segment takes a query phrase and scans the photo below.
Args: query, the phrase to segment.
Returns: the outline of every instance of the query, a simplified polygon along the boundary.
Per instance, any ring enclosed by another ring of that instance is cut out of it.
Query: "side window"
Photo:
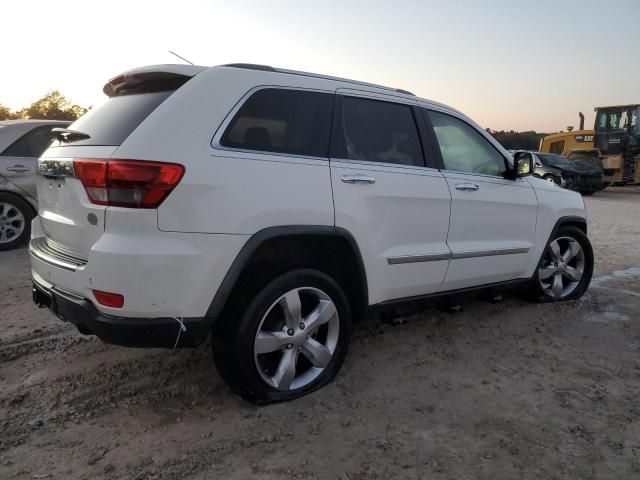
[[[35,128],[22,136],[2,152],[2,156],[27,157],[39,157],[46,149],[51,142],[50,133],[51,129],[56,126],[46,125]]]
[[[328,157],[328,150],[334,94],[270,88],[257,91],[240,108],[228,126],[219,143],[224,146],[250,150],[308,156]]]
[[[506,170],[505,158],[476,130],[461,120],[449,115],[429,110],[428,114],[431,120],[440,149],[445,169],[455,171],[496,176],[502,176]]]
[[[332,155],[337,158],[373,161],[418,166],[424,166],[421,145],[415,120],[410,106],[381,101],[350,97],[343,97],[341,122],[342,126],[342,135],[338,133]]]
[[[561,141],[552,142],[550,145],[550,150],[549,148],[550,153],[561,154],[564,150],[565,141],[561,139]]]

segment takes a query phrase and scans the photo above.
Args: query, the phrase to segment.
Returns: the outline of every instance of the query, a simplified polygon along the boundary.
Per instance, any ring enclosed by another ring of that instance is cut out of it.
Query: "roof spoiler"
[[[125,72],[109,80],[103,87],[103,91],[108,97],[116,96],[123,91],[142,84],[157,81],[178,81],[181,79],[185,81],[199,73],[206,68],[201,66],[183,65],[154,65],[133,69]]]

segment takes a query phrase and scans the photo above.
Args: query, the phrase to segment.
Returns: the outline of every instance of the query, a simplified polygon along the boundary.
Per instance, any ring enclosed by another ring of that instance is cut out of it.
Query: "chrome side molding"
[[[530,250],[527,246],[523,248],[519,248],[501,249],[493,250],[479,251],[461,252],[453,253],[451,257],[453,259],[460,259],[481,257],[488,256],[494,256],[516,254],[522,254],[526,253]]]
[[[387,260],[388,264],[391,265],[413,263],[449,260],[451,256],[448,252],[443,254],[414,255],[388,257]]]
[[[529,253],[530,248],[527,247],[515,248],[492,250],[437,254],[413,255],[387,257],[387,263],[391,265],[437,261],[456,259],[474,258],[479,257]]]

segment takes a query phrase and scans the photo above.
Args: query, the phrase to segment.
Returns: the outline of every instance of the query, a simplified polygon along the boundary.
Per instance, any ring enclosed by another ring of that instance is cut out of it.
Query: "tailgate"
[[[92,146],[70,147],[51,147],[39,161],[39,174],[36,179],[39,209],[39,217],[44,235],[49,247],[62,253],[86,260],[92,247],[104,232],[105,206],[90,203],[85,190],[80,180],[73,177],[73,158],[109,158],[117,148],[116,146]]]

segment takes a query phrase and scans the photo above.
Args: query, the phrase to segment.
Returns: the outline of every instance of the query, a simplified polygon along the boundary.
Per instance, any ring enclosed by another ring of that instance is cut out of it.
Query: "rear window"
[[[110,97],[101,104],[93,108],[71,125],[69,129],[88,134],[91,138],[84,140],[74,141],[72,145],[120,145],[140,124],[144,119],[172,94],[174,90],[157,92],[129,94],[118,96]]]
[[[234,117],[221,139],[220,143],[224,146],[249,150],[282,153],[305,156],[327,157],[333,101],[333,94],[315,92],[269,88],[260,90],[252,95],[242,106]]]

